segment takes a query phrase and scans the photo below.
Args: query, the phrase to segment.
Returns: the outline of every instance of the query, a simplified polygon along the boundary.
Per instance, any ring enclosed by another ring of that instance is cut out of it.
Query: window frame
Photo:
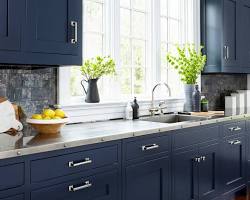
[[[70,79],[70,67],[60,67],[58,71],[58,102],[72,119],[71,123],[113,119],[116,118],[123,118],[124,112],[127,102],[126,100],[113,102],[103,102],[96,104],[88,104],[84,102],[84,97],[70,98],[70,89],[69,85]],[[120,3],[116,0],[102,0],[106,3],[104,12],[105,16],[109,18],[110,24],[106,22],[105,30],[106,38],[106,45],[105,52],[111,55],[114,59],[119,69],[121,67],[120,60]],[[150,54],[151,60],[148,61],[149,65],[157,67],[151,67],[151,84],[155,84],[161,81],[161,42],[160,31],[152,31],[155,30],[160,30],[160,18],[161,20],[159,1],[149,0],[152,7],[152,14],[149,16],[152,23],[152,28],[148,33],[150,34],[148,43],[149,47],[145,47],[151,50]],[[194,34],[195,44],[200,45],[200,1],[194,1],[193,9],[195,17],[194,21],[195,27]],[[158,102],[164,100],[168,106],[169,105],[168,111],[182,111],[184,102],[184,98],[165,98],[155,101]],[[151,99],[146,99],[138,103],[143,106],[141,114],[149,114],[148,111],[151,105]],[[87,113],[92,116],[86,119],[83,117]],[[184,12],[187,12],[187,6],[183,5]],[[181,1],[186,5],[186,0]],[[100,111],[106,112],[101,114]]]

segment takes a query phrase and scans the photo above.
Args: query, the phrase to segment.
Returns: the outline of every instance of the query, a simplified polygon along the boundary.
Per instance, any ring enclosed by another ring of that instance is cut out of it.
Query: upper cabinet
[[[15,64],[48,65],[82,65],[82,0],[0,0],[0,63]]]
[[[250,29],[247,23],[250,24],[250,0],[201,0],[201,42],[205,47],[205,53],[207,56],[207,63],[204,72],[207,73],[250,73],[250,45],[248,41],[250,41],[249,35]]]
[[[21,48],[21,12],[23,4],[20,0],[0,0],[0,51],[6,50],[10,51],[11,50],[20,50]]]

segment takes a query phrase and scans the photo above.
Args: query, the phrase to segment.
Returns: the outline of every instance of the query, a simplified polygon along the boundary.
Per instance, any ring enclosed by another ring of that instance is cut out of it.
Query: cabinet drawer
[[[168,152],[170,149],[170,136],[168,135],[166,136],[162,136],[146,139],[141,139],[134,141],[125,143],[125,148],[126,160],[130,160],[145,156],[148,156],[164,152]]]
[[[219,126],[208,127],[206,126],[204,127],[200,126],[202,127],[189,128],[178,131],[173,135],[173,145],[174,149],[182,148],[188,146],[210,141],[211,140],[215,140],[219,138]]]
[[[97,149],[85,151],[70,154],[54,157],[31,161],[31,182],[37,182],[55,178],[79,172],[84,170],[84,171],[101,167],[108,165],[109,166],[118,162],[118,145],[111,146]]]
[[[24,163],[19,163],[15,164],[8,165],[2,166],[0,166],[0,189],[1,191],[4,190],[18,187],[24,185],[24,181],[25,171]]]
[[[118,200],[118,176],[116,170],[115,172],[105,173],[88,177],[84,177],[64,183],[58,184],[45,188],[31,192],[31,200],[77,200],[81,199],[88,200],[99,200],[103,199],[108,200]]]
[[[223,125],[223,134],[224,138],[226,136],[230,136],[236,134],[240,134],[245,132],[246,126],[245,121],[239,121],[241,122],[236,122]]]
[[[18,196],[14,196],[1,199],[0,200],[24,200],[24,195],[16,195]]]

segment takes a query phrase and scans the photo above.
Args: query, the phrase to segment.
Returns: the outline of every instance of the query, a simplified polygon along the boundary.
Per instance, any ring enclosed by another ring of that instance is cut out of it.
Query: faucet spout
[[[152,94],[151,109],[150,107],[149,112],[150,112],[152,116],[153,115],[160,109],[157,107],[155,107],[154,103],[155,99],[154,101],[154,95],[156,88],[163,85],[167,88],[169,97],[171,97],[171,90],[168,84],[166,83],[159,83],[157,84],[153,87]]]

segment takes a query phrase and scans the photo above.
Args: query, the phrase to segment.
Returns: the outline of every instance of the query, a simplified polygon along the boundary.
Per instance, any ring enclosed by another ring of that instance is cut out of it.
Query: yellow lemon
[[[43,117],[43,120],[51,120],[51,117],[47,116]]]
[[[56,116],[54,117],[52,118],[56,120],[58,119],[60,119],[62,118],[58,116]]]
[[[65,112],[61,109],[56,109],[55,112],[55,116],[62,118],[66,117],[65,116]]]
[[[41,114],[34,114],[33,116],[32,114],[32,119],[40,120],[44,119],[43,118]]]
[[[55,115],[55,111],[54,111],[51,109],[44,109],[42,115],[46,117],[53,118]]]

